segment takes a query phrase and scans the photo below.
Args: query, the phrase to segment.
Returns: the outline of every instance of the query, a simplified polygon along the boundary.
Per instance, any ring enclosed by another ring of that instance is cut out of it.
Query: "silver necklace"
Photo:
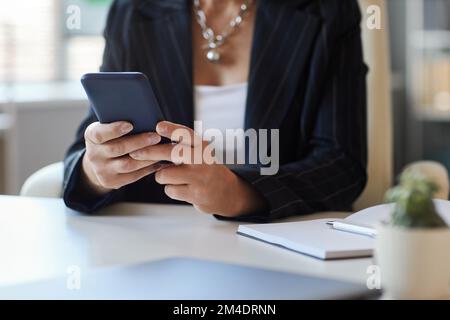
[[[252,1],[250,0],[246,0],[240,5],[240,9],[238,15],[233,19],[229,22],[228,26],[225,31],[220,34],[216,35],[212,28],[207,25],[206,17],[205,13],[200,4],[200,0],[194,0],[194,12],[197,22],[200,26],[202,33],[203,38],[207,41],[207,45],[203,48],[207,50],[205,56],[207,60],[213,63],[218,63],[221,59],[221,55],[218,49],[231,34],[241,25],[250,6]]]

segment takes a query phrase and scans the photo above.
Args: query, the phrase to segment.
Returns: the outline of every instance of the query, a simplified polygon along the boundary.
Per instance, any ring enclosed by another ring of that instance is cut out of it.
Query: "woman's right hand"
[[[86,151],[82,160],[83,178],[93,193],[100,195],[134,182],[158,170],[159,165],[152,161],[146,161],[136,160],[130,157],[129,153],[149,146],[158,144],[162,139],[156,132],[150,132],[128,136],[125,135],[133,130],[131,123],[120,121],[115,123],[103,124],[96,122],[90,124],[86,129],[84,134],[86,147]]]

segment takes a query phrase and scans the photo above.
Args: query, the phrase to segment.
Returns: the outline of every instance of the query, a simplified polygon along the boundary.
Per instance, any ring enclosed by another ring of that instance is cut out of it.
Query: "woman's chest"
[[[241,26],[235,29],[232,34],[225,38],[222,44],[213,50],[221,57],[217,62],[211,62],[207,56],[209,50],[208,43],[202,36],[202,30],[195,20],[192,23],[192,43],[193,61],[194,83],[200,85],[211,85],[220,86],[246,82],[248,78],[254,26],[254,18],[252,14],[248,14]],[[221,34],[220,30],[218,30],[217,34]]]

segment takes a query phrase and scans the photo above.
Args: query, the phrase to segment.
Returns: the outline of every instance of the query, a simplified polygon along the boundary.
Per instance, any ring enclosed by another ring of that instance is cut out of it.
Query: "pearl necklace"
[[[240,10],[237,16],[229,22],[228,26],[224,32],[216,35],[212,28],[207,25],[205,12],[203,10],[200,4],[200,0],[194,0],[194,12],[197,22],[200,26],[202,33],[203,38],[208,42],[205,48],[207,50],[205,56],[208,61],[214,63],[218,63],[221,59],[221,55],[218,49],[231,34],[241,25],[250,6],[252,2],[251,0],[247,0],[243,2],[240,6]]]

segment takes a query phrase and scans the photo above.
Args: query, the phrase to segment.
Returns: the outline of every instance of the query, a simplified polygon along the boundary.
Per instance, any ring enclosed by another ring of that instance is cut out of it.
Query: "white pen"
[[[375,237],[377,233],[375,229],[367,226],[364,226],[346,222],[342,221],[328,221],[327,224],[331,226],[334,229],[341,231],[353,233],[372,237]]]

